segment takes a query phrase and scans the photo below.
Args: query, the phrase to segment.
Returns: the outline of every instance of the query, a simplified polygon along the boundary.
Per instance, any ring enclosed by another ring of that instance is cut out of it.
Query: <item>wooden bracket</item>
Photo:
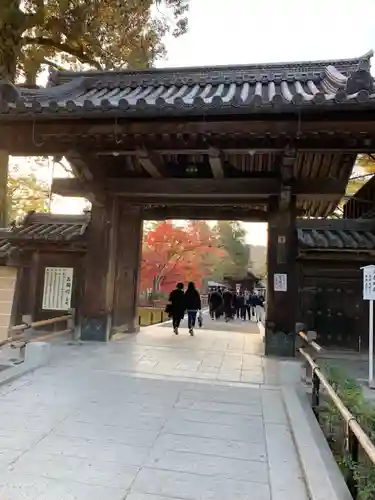
[[[222,153],[220,150],[211,147],[208,152],[210,165],[214,178],[219,179],[225,178],[224,177],[224,171],[222,157]]]
[[[82,155],[76,151],[70,150],[65,156],[67,160],[70,164],[75,177],[82,181],[93,181],[93,174],[90,169],[88,164]]]
[[[281,179],[283,184],[288,184],[292,182],[294,177],[294,166],[296,158],[296,150],[292,148],[288,147],[284,151],[281,166]]]
[[[284,185],[281,190],[280,192],[279,201],[279,208],[283,210],[284,210],[290,207],[291,202],[292,198],[292,193],[291,186]]]
[[[165,173],[165,167],[161,159],[156,156],[155,154],[151,154],[150,152],[143,148],[136,150],[136,156],[139,162],[143,168],[151,177],[156,178],[162,178]]]

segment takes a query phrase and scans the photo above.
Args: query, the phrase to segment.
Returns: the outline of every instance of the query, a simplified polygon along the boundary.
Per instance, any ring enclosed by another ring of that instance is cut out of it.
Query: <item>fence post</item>
[[[80,332],[76,324],[76,312],[74,308],[70,308],[72,309],[69,309],[68,314],[72,316],[67,321],[67,329],[71,330],[73,342],[79,342],[80,340]]]
[[[312,383],[312,409],[317,420],[319,423],[319,412],[320,392],[320,380],[317,374],[315,369],[313,370]]]
[[[349,425],[349,421],[346,426],[346,451],[348,455],[348,462],[345,467],[345,477],[346,483],[351,494],[354,500],[358,498],[358,486],[354,476],[354,472],[355,468],[358,463],[359,453],[359,446],[358,441],[356,437],[352,431]]]

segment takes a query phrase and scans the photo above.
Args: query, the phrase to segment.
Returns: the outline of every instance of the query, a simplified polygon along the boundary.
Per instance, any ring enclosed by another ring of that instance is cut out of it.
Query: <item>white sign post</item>
[[[375,265],[370,265],[362,268],[363,272],[363,300],[369,301],[369,362],[368,383],[370,388],[374,387],[373,377],[374,379],[373,354],[373,346],[374,338],[373,321],[374,317],[373,312],[373,304],[375,297]]]
[[[45,269],[44,286],[42,308],[44,310],[67,311],[70,309],[71,305],[73,278],[73,268],[53,267],[46,267]]]
[[[275,273],[274,276],[274,291],[282,292],[286,292],[287,290],[287,274],[283,273]]]

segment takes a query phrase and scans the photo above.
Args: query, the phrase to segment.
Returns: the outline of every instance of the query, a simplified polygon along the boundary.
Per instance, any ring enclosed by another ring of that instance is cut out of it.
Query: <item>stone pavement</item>
[[[127,336],[106,345],[92,343],[81,346],[53,345],[53,358],[51,364],[0,389],[0,498],[7,500],[302,500],[308,499],[289,428],[277,376],[278,361],[266,360],[260,355],[264,344],[255,324],[248,324],[248,333],[234,332],[208,330],[207,326],[192,338],[182,329],[179,337],[163,326],[145,328],[136,336]]]
[[[250,321],[248,320],[244,321],[240,319],[231,320],[225,323],[225,319],[222,317],[218,320],[212,320],[209,315],[208,311],[203,312],[203,330],[230,332],[236,332],[241,333],[254,334],[258,335],[259,331],[255,324],[255,321]],[[187,318],[186,314],[184,319],[181,323],[181,328],[187,328]],[[169,321],[162,324],[162,326],[167,328],[171,328],[171,322]],[[195,329],[197,334],[202,330],[197,325]]]

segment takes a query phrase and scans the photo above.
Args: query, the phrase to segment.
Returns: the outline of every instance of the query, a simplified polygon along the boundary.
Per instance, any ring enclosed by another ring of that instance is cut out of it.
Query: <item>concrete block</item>
[[[50,344],[43,342],[37,342],[33,343],[26,344],[25,358],[24,362],[10,367],[0,372],[0,385],[12,381],[33,370],[48,363],[50,359]]]
[[[306,335],[307,335],[308,341],[311,342],[316,340],[317,336],[317,332],[315,331],[313,331],[309,330]]]
[[[51,347],[49,343],[43,342],[34,342],[26,344],[25,360],[25,364],[30,367],[36,367],[49,363],[50,357]]]

